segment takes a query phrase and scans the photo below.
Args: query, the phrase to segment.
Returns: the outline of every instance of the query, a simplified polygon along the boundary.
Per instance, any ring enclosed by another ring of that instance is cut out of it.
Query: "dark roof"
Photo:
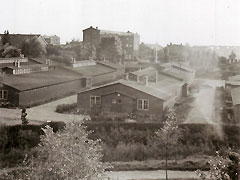
[[[107,61],[97,61],[97,63],[111,68],[116,69],[124,69],[124,66],[123,66],[119,64],[113,63],[115,62]]]
[[[81,79],[82,77],[78,74],[72,71],[70,71],[64,68],[59,67],[55,70],[47,71],[43,72],[39,72],[28,74],[12,75],[4,76],[3,79],[3,84],[14,88],[20,91],[22,91],[34,89],[49,86],[56,84],[58,84],[74,80]]]
[[[115,70],[109,67],[101,65],[102,64],[97,64],[95,65],[86,66],[82,67],[78,67],[74,68],[66,67],[67,68],[70,70],[74,71],[86,77],[89,77],[96,76],[109,73],[114,72],[115,72]]]
[[[147,94],[165,101],[166,100],[168,100],[174,96],[176,96],[176,90],[182,86],[183,84],[182,82],[174,83],[160,82],[156,83],[148,82],[148,85],[143,84],[143,82],[132,81],[126,80],[119,80],[101,86],[95,87],[85,91],[79,92],[81,93],[86,92],[104,87],[109,86],[116,84],[121,84],[134,89],[142,92]],[[116,92],[120,92],[121,93],[119,90],[116,90]]]

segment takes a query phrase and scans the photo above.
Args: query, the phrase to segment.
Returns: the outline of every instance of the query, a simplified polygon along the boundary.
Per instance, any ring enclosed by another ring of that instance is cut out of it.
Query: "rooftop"
[[[97,63],[111,68],[116,69],[122,69],[125,67],[119,64],[113,63],[115,62],[107,61],[97,61]]]
[[[55,70],[49,71],[39,72],[28,74],[21,74],[17,76],[12,75],[8,75],[3,77],[3,84],[14,88],[20,91],[29,90],[48,86],[65,82],[80,79],[81,77],[80,75],[72,71],[70,71],[64,68],[59,67]]]
[[[93,65],[81,67],[72,68],[68,67],[66,68],[68,69],[78,73],[84,76],[91,77],[91,76],[95,76],[108,73],[112,72],[116,71],[115,70],[109,67],[98,64],[94,65]]]
[[[135,34],[131,32],[130,31],[126,32],[115,31],[105,30],[100,30],[100,34],[110,34],[124,36],[131,36]]]
[[[129,73],[139,76],[148,75],[149,75],[153,72],[157,72],[155,71],[157,70],[152,67],[147,67],[147,68],[140,70],[132,72]]]
[[[126,80],[118,80],[104,85],[89,89],[90,90],[88,90],[82,92],[90,91],[94,89],[96,89],[112,85],[117,84],[121,84],[137,90],[155,97],[163,100],[167,100],[172,97],[176,95],[176,89],[181,87],[183,83],[182,82],[174,83],[161,82],[157,83],[148,82],[148,85],[143,84],[143,82],[132,81]],[[116,91],[118,91],[117,89]]]

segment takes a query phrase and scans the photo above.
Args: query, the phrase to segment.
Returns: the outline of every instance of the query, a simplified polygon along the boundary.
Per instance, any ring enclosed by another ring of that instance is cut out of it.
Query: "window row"
[[[138,99],[137,102],[137,109],[140,110],[149,110],[149,100],[147,99]],[[101,105],[101,96],[90,96],[90,105],[91,107],[94,106],[100,107]],[[118,101],[115,99],[113,99],[112,102],[112,104],[120,104],[122,103],[121,100],[118,100]]]

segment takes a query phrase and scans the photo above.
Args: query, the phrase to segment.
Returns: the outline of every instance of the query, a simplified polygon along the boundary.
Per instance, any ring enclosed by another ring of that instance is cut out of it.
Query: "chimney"
[[[145,76],[145,85],[148,86],[148,76]]]
[[[156,78],[155,76],[156,80],[156,84],[158,81],[158,71],[156,69]]]
[[[140,64],[139,71],[143,70],[142,69],[142,66]]]
[[[140,82],[139,76],[137,74],[137,82]]]
[[[48,64],[48,59],[46,59],[45,62],[45,64]]]

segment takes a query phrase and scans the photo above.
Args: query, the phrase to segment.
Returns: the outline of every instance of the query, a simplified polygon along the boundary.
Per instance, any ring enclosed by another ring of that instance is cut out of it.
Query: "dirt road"
[[[69,104],[74,103],[77,101],[77,97],[78,96],[74,95],[56,101],[45,104],[27,109],[27,119],[29,120],[30,124],[41,124],[42,122],[51,121],[60,121],[67,122],[72,120],[77,121],[82,120],[82,119],[87,116],[77,115],[73,115],[56,113],[55,110],[57,105],[62,104]],[[10,124],[21,124],[20,115],[21,117],[21,109],[10,109],[0,108],[0,121],[1,123]]]

